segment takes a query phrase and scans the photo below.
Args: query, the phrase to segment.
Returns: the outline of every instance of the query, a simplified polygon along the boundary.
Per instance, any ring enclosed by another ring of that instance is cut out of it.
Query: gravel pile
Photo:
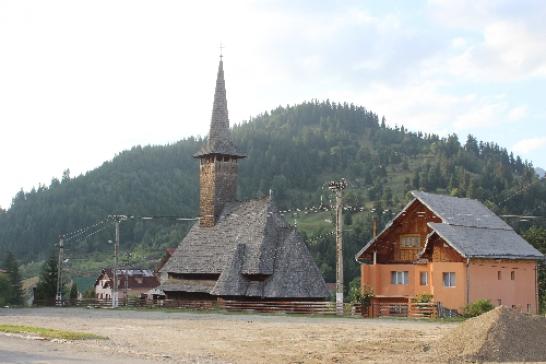
[[[546,318],[539,316],[533,316],[517,312],[504,306],[500,306],[489,312],[466,321],[448,333],[436,343],[434,348],[437,352],[440,359],[451,363],[466,362],[517,362],[528,361],[541,362],[546,361]]]

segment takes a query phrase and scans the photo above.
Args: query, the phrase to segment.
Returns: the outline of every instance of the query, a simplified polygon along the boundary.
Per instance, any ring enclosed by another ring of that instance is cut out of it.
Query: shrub
[[[368,286],[364,286],[362,292],[361,291],[360,303],[366,308],[368,308],[371,304],[373,296],[374,298],[374,293],[372,288]]]
[[[361,298],[360,279],[359,277],[355,277],[349,284],[348,298],[349,302],[354,304],[359,303]]]
[[[492,303],[487,299],[480,299],[464,307],[463,316],[469,318],[478,316],[493,309],[494,307]]]
[[[415,303],[428,303],[432,302],[433,298],[433,295],[431,294],[425,293],[417,295],[414,299],[413,297],[412,302]]]
[[[374,296],[373,290],[369,286],[365,286],[361,290],[360,283],[360,278],[358,277],[350,281],[348,297],[350,302],[354,304],[361,304],[365,307],[370,307],[371,301]]]

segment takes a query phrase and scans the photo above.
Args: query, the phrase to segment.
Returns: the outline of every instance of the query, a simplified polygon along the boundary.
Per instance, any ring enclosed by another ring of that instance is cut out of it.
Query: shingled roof
[[[212,116],[210,129],[206,143],[201,148],[198,152],[194,154],[194,157],[199,158],[204,156],[217,154],[222,155],[227,155],[238,158],[243,158],[246,156],[239,152],[232,140],[229,126],[229,122],[225,84],[223,65],[223,61],[220,59],[217,76],[214,99]]]
[[[453,196],[435,194],[418,191],[413,191],[412,195],[421,202],[442,219],[442,222],[446,224],[496,229],[504,229],[511,230],[512,228],[499,217],[490,210],[479,201],[474,199],[453,197]]]
[[[433,231],[432,235],[436,234],[453,247],[462,256],[466,258],[483,258],[506,259],[544,259],[543,255],[520,236],[513,229],[496,229],[453,225],[438,223],[427,223]],[[422,254],[426,250],[429,239],[427,239],[427,243],[424,248]]]
[[[190,286],[191,275],[219,274],[218,280],[212,288],[208,282],[208,293],[220,296],[239,296],[269,298],[326,298],[329,294],[323,278],[301,237],[294,228],[290,227],[276,211],[270,198],[241,202],[231,202],[226,204],[216,224],[211,227],[203,227],[198,223],[194,224],[173,255],[160,271],[172,274],[183,275],[188,278],[174,280],[161,287],[165,291],[206,292],[203,282],[195,291]]]
[[[465,258],[523,259],[545,259],[543,255],[515,232],[508,224],[477,200],[429,193],[418,191],[412,191],[414,198],[385,228],[376,238],[369,241],[356,255],[356,260],[387,231],[392,225],[415,201],[419,201],[423,204],[442,220],[442,224],[430,222],[428,224],[432,231],[428,238],[436,234],[449,244]],[[427,244],[421,253],[426,250]]]

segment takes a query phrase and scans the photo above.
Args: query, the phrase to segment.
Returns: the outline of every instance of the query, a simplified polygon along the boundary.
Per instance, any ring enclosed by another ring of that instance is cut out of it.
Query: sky
[[[205,136],[208,132],[220,44],[224,45],[223,53],[230,120],[234,124],[281,105],[295,104],[313,99],[356,103],[386,118],[388,123],[443,136],[456,132],[463,143],[468,134],[497,143],[539,167],[546,167],[546,21],[546,5],[542,0],[528,1],[431,0],[427,1],[301,1],[297,0],[275,1],[144,1],[134,0],[60,1],[4,0],[0,2],[0,207],[9,208],[13,196],[21,189],[27,191],[40,184],[48,185],[53,177],[59,178],[67,168],[73,177],[96,167],[134,145],[168,144],[190,136]]]

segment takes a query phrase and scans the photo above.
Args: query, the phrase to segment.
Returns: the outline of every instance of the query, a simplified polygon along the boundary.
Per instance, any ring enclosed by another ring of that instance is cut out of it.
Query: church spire
[[[231,138],[229,123],[222,56],[219,62],[209,135],[207,140],[198,153],[194,154],[195,158],[200,158],[200,227],[210,227],[214,226],[226,203],[236,200],[237,190],[238,160],[246,156],[238,152],[236,147]]]
[[[229,126],[229,122],[225,84],[223,65],[223,57],[221,54],[217,75],[210,129],[207,142],[203,145],[198,153],[194,154],[194,157],[200,158],[204,156],[213,154],[231,156],[237,158],[243,158],[246,156],[238,152],[236,147],[231,138]]]

